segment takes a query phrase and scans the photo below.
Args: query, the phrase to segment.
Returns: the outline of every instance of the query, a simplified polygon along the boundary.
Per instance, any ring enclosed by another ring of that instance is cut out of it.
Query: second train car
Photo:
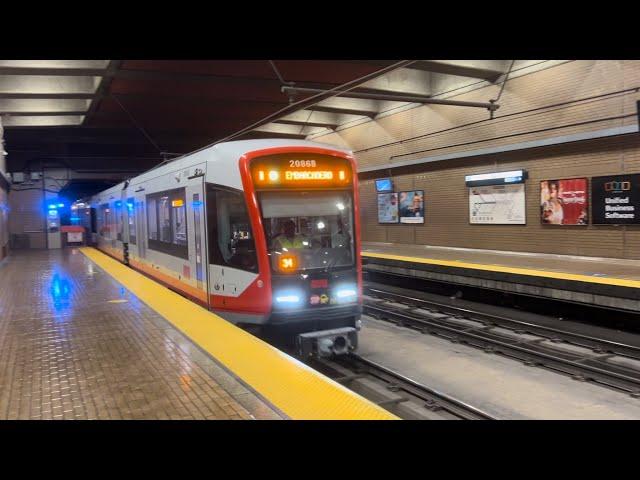
[[[356,162],[351,152],[315,142],[272,139],[226,142],[186,155],[95,195],[90,202],[96,217],[96,245],[101,250],[242,327],[274,333],[296,340],[299,353],[304,356],[342,354],[356,349],[362,309],[362,276]]]

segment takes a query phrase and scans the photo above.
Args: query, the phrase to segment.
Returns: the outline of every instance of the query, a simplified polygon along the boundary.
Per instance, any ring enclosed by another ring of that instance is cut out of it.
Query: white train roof
[[[330,144],[300,140],[274,139],[257,139],[225,142],[204,148],[175,159],[164,165],[154,168],[131,179],[129,185],[134,186],[152,179],[207,163],[206,174],[206,180],[209,182],[227,185],[234,188],[242,188],[238,162],[243,155],[258,150],[281,147],[318,147],[350,154],[350,150],[338,147]],[[112,195],[116,196],[123,190],[124,182],[122,182],[94,196],[102,201]]]

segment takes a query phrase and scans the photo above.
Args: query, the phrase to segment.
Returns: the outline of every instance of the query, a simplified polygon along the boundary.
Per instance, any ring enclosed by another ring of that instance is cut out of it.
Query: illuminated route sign
[[[258,158],[251,162],[251,171],[253,180],[257,189],[287,188],[312,188],[335,187],[347,187],[351,185],[352,179],[352,173],[351,166],[348,160],[342,158],[323,155],[303,154],[282,154]]]

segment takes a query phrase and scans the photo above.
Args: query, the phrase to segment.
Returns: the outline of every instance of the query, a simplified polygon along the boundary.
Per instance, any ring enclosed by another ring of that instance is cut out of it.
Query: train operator
[[[288,220],[283,224],[284,232],[275,238],[273,242],[273,248],[277,250],[282,250],[285,248],[290,249],[303,248],[308,245],[303,236],[295,232],[296,228],[295,224],[292,220]]]

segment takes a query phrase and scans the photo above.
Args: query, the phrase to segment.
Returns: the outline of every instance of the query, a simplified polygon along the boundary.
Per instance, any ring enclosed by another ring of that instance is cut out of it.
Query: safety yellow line
[[[361,256],[418,263],[455,267],[497,272],[517,274],[558,279],[602,284],[620,286],[635,288],[640,288],[640,281],[627,279],[594,277],[578,274],[574,274],[513,267],[491,265],[487,265],[457,261],[442,260],[418,257],[412,257],[389,254],[384,254],[369,252],[362,252]]]
[[[231,324],[223,319],[93,248],[82,247],[82,253],[117,280],[121,284],[168,321],[277,408],[292,419],[398,419],[394,415],[317,372],[308,366]]]

